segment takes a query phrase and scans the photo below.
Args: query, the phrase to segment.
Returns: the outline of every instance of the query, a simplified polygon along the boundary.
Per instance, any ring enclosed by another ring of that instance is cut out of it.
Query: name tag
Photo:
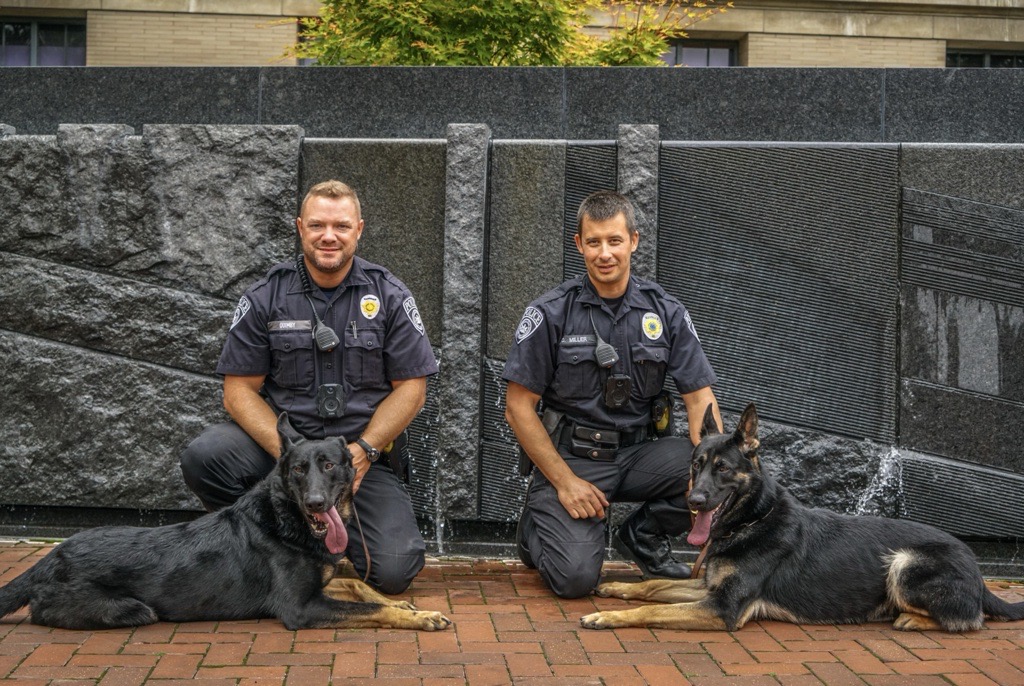
[[[280,321],[271,321],[268,326],[269,331],[311,330],[311,320],[282,320]]]
[[[560,342],[562,344],[596,344],[596,339],[594,335],[569,335],[563,337]]]

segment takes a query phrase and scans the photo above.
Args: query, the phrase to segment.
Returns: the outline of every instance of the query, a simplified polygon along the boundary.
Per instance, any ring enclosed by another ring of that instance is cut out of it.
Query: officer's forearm
[[[689,393],[681,394],[687,414],[689,435],[692,443],[696,446],[700,441],[700,433],[704,415],[709,404],[713,405],[713,414],[719,430],[723,429],[717,401],[710,387],[705,387]]]
[[[281,452],[280,438],[277,429],[277,419],[273,410],[259,394],[259,389],[265,377],[225,376],[224,383],[224,406],[229,415],[244,431],[275,459],[279,457]]]
[[[558,452],[536,412],[536,407],[540,397],[521,386],[510,382],[506,398],[506,418],[522,448],[542,474],[558,489],[569,479],[575,476]]]
[[[426,377],[392,381],[393,390],[378,406],[361,436],[372,447],[382,450],[403,432],[423,407],[426,396]]]

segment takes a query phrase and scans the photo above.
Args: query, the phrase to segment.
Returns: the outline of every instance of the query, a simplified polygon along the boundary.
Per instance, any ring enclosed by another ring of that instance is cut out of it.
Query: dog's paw
[[[412,603],[408,601],[402,601],[394,600],[387,603],[392,607],[399,609],[411,611],[417,611],[416,606]]]
[[[903,631],[916,631],[941,630],[941,625],[930,617],[914,613],[902,613],[896,619],[893,624],[893,628]]]
[[[439,612],[433,611],[416,611],[415,618],[418,624],[417,629],[425,631],[437,631],[447,629],[452,623],[448,618]]]
[[[632,597],[630,592],[631,587],[635,584],[619,582],[607,582],[599,585],[594,591],[594,595],[606,598],[611,597],[623,599],[628,599]]]
[[[580,623],[584,628],[593,629],[603,629],[614,628],[614,623],[610,620],[609,613],[603,612],[599,612],[581,617]]]

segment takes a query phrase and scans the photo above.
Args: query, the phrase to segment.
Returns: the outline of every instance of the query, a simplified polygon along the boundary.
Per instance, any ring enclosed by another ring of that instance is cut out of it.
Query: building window
[[[84,22],[9,19],[0,21],[0,66],[84,66],[86,57],[85,51],[86,35]]]
[[[727,41],[714,41],[682,40],[673,43],[668,51],[662,55],[662,59],[671,66],[710,67],[723,67],[736,66],[737,43]]]
[[[971,51],[948,51],[946,67],[977,68],[1024,68],[1024,53]]]

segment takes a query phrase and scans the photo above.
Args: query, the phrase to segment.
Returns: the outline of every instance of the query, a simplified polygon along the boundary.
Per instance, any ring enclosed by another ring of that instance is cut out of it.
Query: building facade
[[[735,0],[735,8],[693,26],[688,39],[680,42],[665,56],[668,63],[698,66],[807,67],[1024,67],[1024,0]],[[296,37],[296,18],[315,15],[320,3],[313,0],[0,0],[0,66],[243,66],[296,65],[296,60],[284,54]],[[613,22],[611,13],[595,15],[593,30],[600,32]]]

